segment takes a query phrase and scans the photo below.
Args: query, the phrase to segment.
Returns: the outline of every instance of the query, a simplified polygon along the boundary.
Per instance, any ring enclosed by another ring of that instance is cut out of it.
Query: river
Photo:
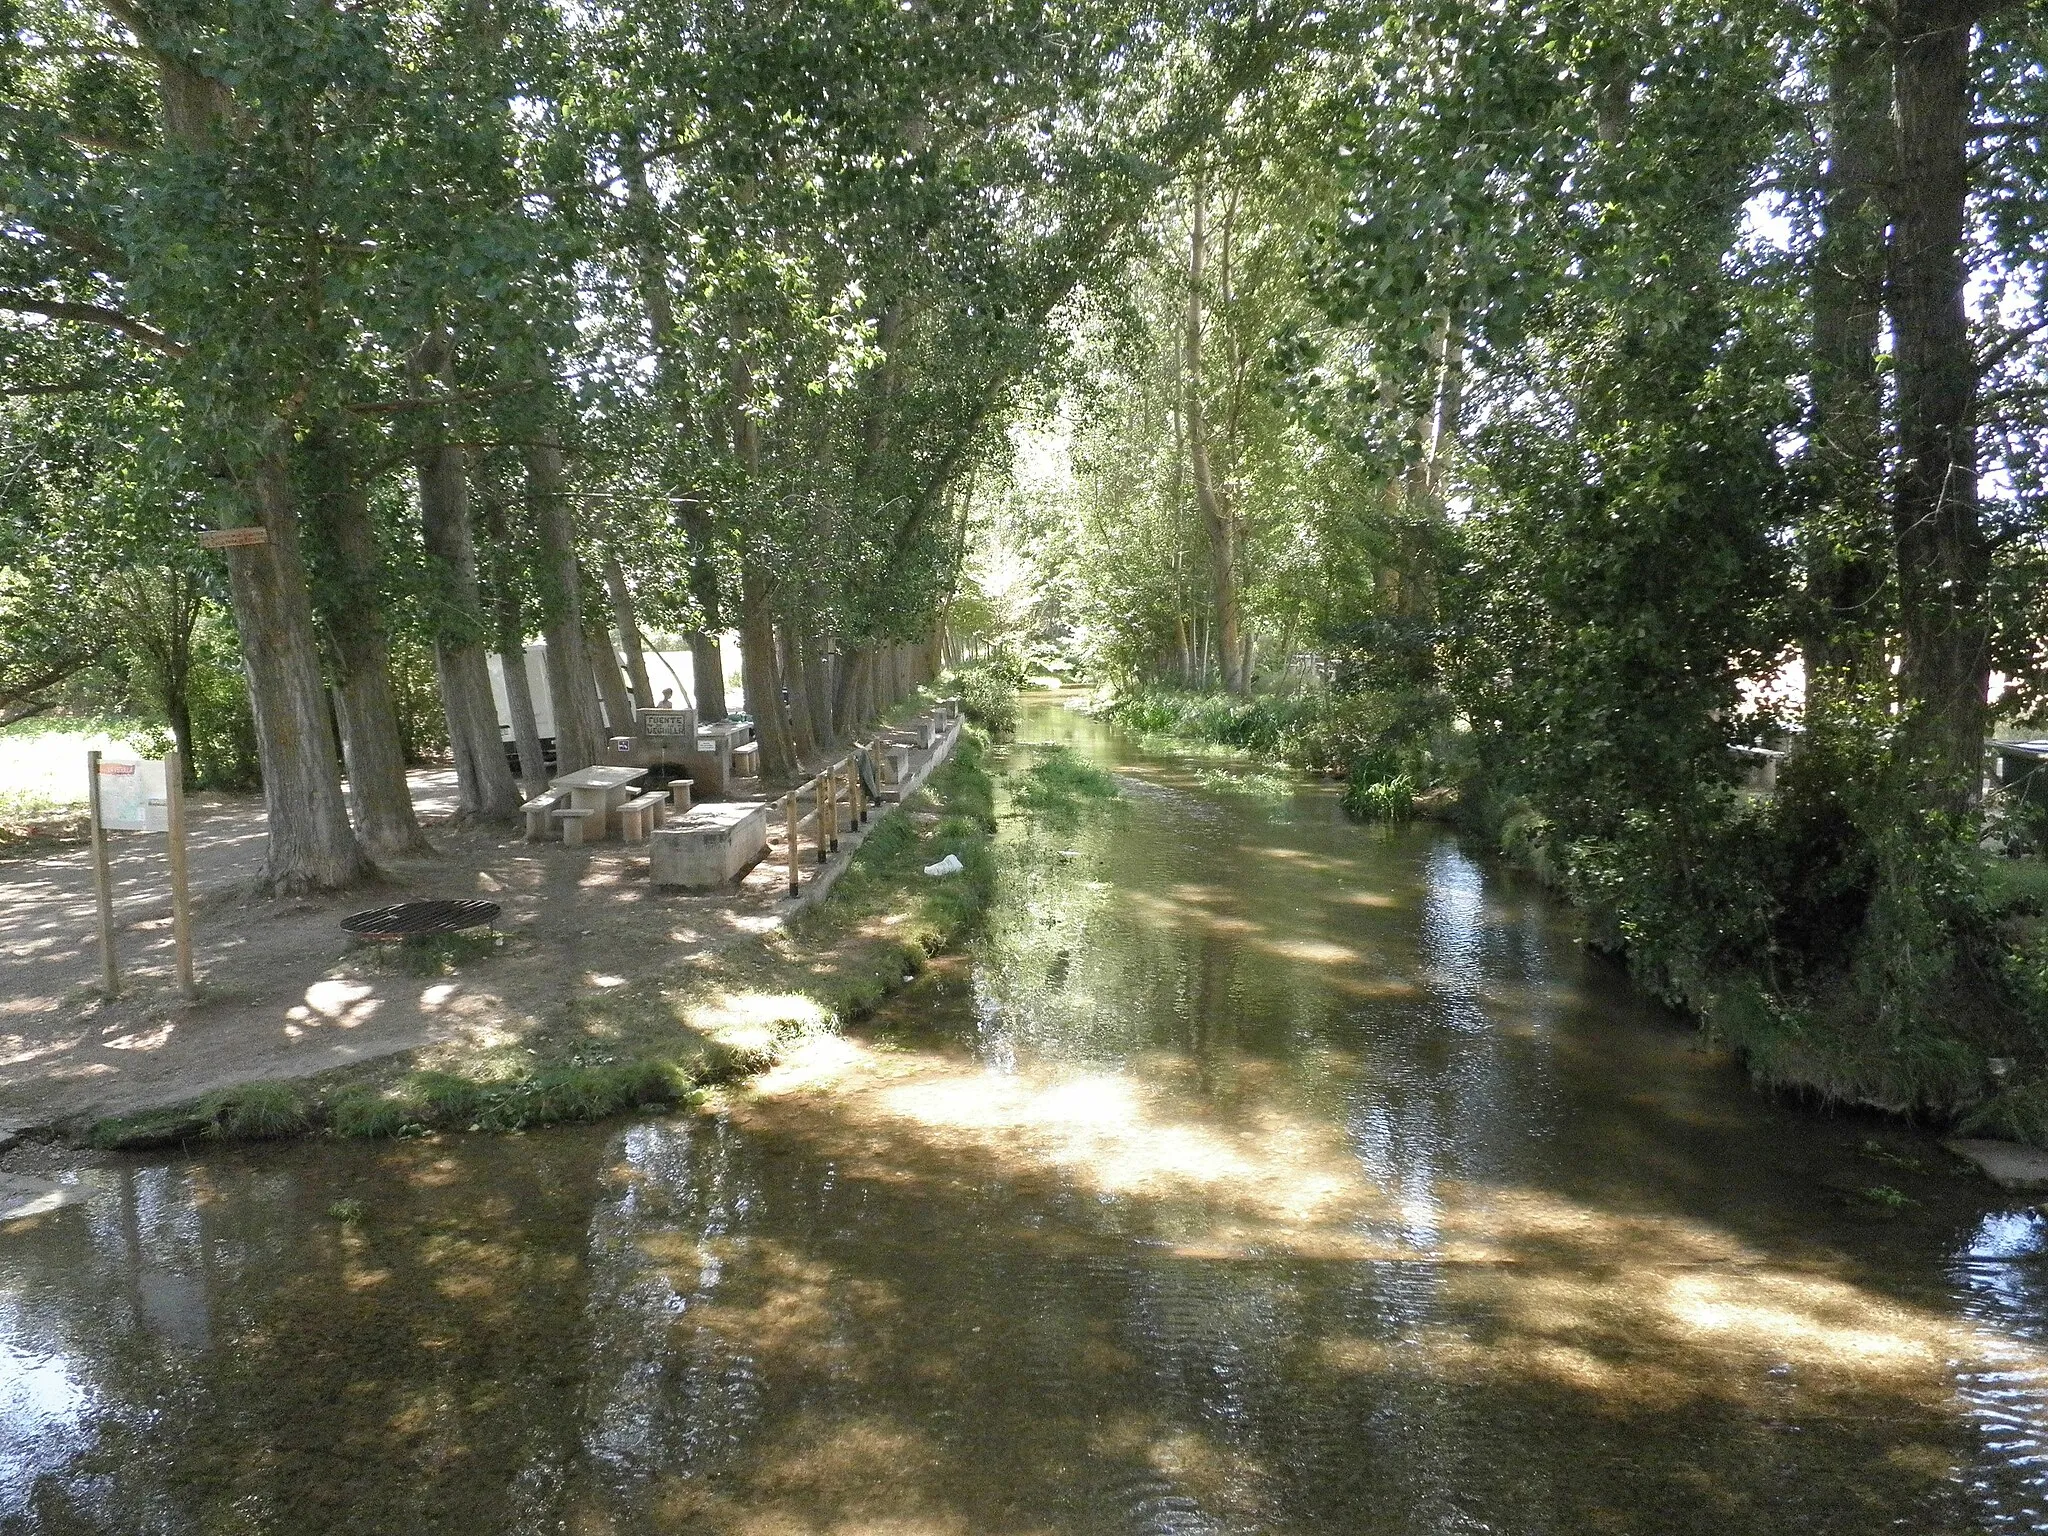
[[[1932,1141],[1886,1121],[1771,1102],[1578,942],[1569,912],[1434,829],[1350,825],[1329,791],[1127,739],[1048,700],[1028,705],[1012,763],[1056,741],[1118,774],[1122,799],[1062,827],[1005,819],[1003,885],[985,937],[858,1030],[805,1047],[722,1111],[519,1136],[377,1144],[311,1143],[80,1168],[86,1200],[0,1233],[0,1533],[506,1532],[966,1536],[982,1533],[1970,1532],[2048,1530],[2048,1303],[2040,1217],[1955,1168]]]

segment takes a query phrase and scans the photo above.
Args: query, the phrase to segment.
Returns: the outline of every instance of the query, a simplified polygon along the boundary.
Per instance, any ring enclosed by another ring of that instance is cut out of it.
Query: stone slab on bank
[[[2048,1151],[2027,1147],[2014,1143],[1984,1139],[1953,1139],[1943,1142],[1944,1147],[1978,1167],[1985,1175],[2006,1189],[2019,1191],[2048,1189]]]
[[[718,888],[729,882],[767,853],[767,805],[762,802],[718,802],[697,807],[673,824],[653,833],[649,873],[655,886],[700,890]]]

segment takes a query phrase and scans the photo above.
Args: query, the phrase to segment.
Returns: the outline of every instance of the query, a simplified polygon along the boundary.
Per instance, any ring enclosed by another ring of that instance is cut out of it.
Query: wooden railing
[[[814,832],[817,865],[823,866],[837,850],[842,830],[848,833],[866,824],[869,813],[858,769],[859,761],[871,748],[857,743],[854,748],[809,780],[783,796],[781,802],[785,830],[789,896],[800,894],[802,864],[801,833],[808,828]],[[842,782],[846,803],[846,825],[842,828],[840,821]],[[812,808],[806,815],[799,810],[807,799]]]
[[[854,744],[849,751],[780,799],[786,842],[787,892],[792,898],[800,894],[802,881],[802,834],[808,830],[814,833],[817,866],[823,867],[837,851],[842,830],[848,834],[866,824],[872,811],[863,789],[859,768],[864,759],[875,772],[874,752],[876,741]],[[949,730],[959,722],[962,712],[958,699],[940,700],[934,713],[934,750],[943,743]],[[840,823],[842,792],[846,809],[846,825]],[[811,808],[807,813],[801,808],[807,802]]]

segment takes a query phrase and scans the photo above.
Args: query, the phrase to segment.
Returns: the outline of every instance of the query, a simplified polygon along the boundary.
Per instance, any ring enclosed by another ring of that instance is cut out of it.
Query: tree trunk
[[[1813,278],[1814,342],[1810,452],[1818,474],[1822,512],[1805,534],[1808,610],[1805,662],[1808,707],[1823,707],[1830,698],[1851,698],[1889,682],[1884,653],[1888,529],[1884,526],[1882,393],[1877,363],[1885,273],[1884,215],[1878,201],[1890,157],[1890,89],[1881,35],[1868,23],[1837,46],[1830,65],[1826,120],[1828,166],[1823,186],[1822,225]]]
[[[864,648],[845,649],[842,642],[837,675],[834,682],[831,706],[833,713],[834,735],[843,740],[851,738],[858,734],[862,721],[860,710],[860,684],[867,654]]]
[[[855,706],[855,729],[866,730],[877,720],[881,711],[879,684],[881,653],[877,647],[863,648],[856,681]]]
[[[622,567],[608,543],[603,554],[605,580],[620,644],[625,653],[628,683],[632,691],[634,703],[641,708],[653,707],[656,696],[651,685],[642,637],[638,628],[630,589]]]
[[[248,491],[251,509],[268,542],[224,551],[250,695],[265,796],[269,840],[260,888],[275,895],[344,888],[376,872],[349,823],[319,657],[290,472],[282,450],[273,450],[251,467]],[[214,153],[217,125],[232,113],[230,88],[192,65],[186,42],[177,51],[151,47],[150,54],[158,75],[164,136],[198,157]]]
[[[564,474],[560,449],[553,442],[542,442],[525,451],[529,514],[536,528],[542,556],[538,575],[543,608],[543,631],[547,646],[546,666],[554,722],[558,773],[569,773],[598,761],[602,743],[594,678],[585,642],[574,520],[564,493]]]
[[[518,577],[518,565],[501,499],[501,487],[492,477],[482,479],[481,520],[491,558],[492,611],[495,623],[494,644],[501,663],[510,718],[519,761],[522,792],[529,798],[539,797],[547,787],[548,775],[525,656],[526,628]]]
[[[770,581],[751,559],[743,565],[741,586],[743,687],[760,747],[760,764],[763,777],[778,781],[794,779],[799,769],[784,715],[778,671]]]
[[[335,677],[333,700],[348,777],[349,807],[359,840],[373,856],[412,855],[433,851],[420,830],[411,796],[390,673],[389,639],[382,594],[383,576],[367,489],[338,439],[320,437],[312,446],[312,468],[319,487],[310,506],[320,614]]]
[[[720,721],[726,719],[729,712],[725,694],[724,666],[722,648],[716,636],[700,631],[690,635],[694,686],[696,693],[695,705],[700,721]]]
[[[345,888],[375,873],[349,822],[319,659],[290,475],[281,455],[274,454],[257,464],[249,488],[251,506],[268,542],[225,551],[258,744],[270,841],[260,888],[269,894],[292,895]]]
[[[668,397],[671,418],[679,430],[691,429],[683,404],[686,379],[676,357],[677,330],[660,214],[647,179],[641,147],[635,137],[621,149],[626,182],[628,219],[639,260],[640,286],[654,344],[657,378]],[[679,503],[689,554],[689,587],[703,624],[691,637],[695,707],[701,722],[727,719],[723,659],[717,631],[724,620],[713,552],[713,528],[702,498],[687,494]]]
[[[601,622],[586,630],[587,643],[600,700],[603,706],[607,736],[631,735],[634,717],[625,679],[610,635]]]
[[[1202,291],[1205,248],[1205,185],[1198,175],[1194,185],[1191,226],[1189,292],[1184,343],[1187,434],[1191,475],[1209,543],[1218,653],[1224,669],[1224,686],[1231,694],[1243,694],[1244,682],[1239,662],[1240,622],[1237,565],[1237,528],[1226,492],[1214,482],[1209,449],[1209,434],[1202,379],[1203,327]]]
[[[823,756],[822,745],[817,734],[810,696],[810,677],[806,665],[808,658],[793,629],[787,624],[781,626],[781,676],[790,696],[789,717],[793,749],[801,763],[816,764]]]
[[[469,507],[465,451],[445,441],[429,445],[419,455],[416,466],[425,547],[439,586],[434,641],[436,669],[458,778],[460,815],[494,820],[510,818],[518,812],[521,799],[507,762],[490,684],[483,640],[488,631],[482,612]],[[452,390],[455,382],[452,339],[444,329],[428,339],[419,356],[419,372]]]
[[[1894,76],[1898,152],[1890,287],[1901,451],[1893,502],[1903,654],[1901,674],[1906,742],[1925,776],[1929,799],[1958,812],[1973,806],[1981,787],[1982,742],[1988,722],[1989,620],[1985,602],[1991,547],[1981,524],[1977,498],[1976,367],[1968,326],[1964,246],[1971,109],[1970,42],[1977,6],[1949,0],[1908,0],[1899,7]]]

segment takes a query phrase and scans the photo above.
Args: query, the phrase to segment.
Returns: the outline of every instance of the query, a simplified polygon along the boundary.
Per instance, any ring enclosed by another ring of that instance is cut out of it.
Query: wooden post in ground
[[[103,968],[103,989],[105,997],[111,1000],[119,994],[120,978],[114,938],[111,876],[105,830],[102,821],[100,774],[101,753],[97,750],[87,752],[89,792],[90,842],[93,862],[99,934]]]
[[[181,994],[188,1000],[196,997],[189,895],[185,808],[183,782],[184,765],[180,753],[173,749],[165,759],[167,806],[167,852],[172,901],[173,932],[177,981]]]
[[[793,899],[800,893],[800,867],[798,841],[799,837],[797,803],[797,793],[793,790],[785,796],[784,802],[787,843],[786,856],[788,883],[788,893]]]
[[[817,863],[822,867],[829,859],[826,830],[826,813],[824,796],[825,776],[821,775],[812,780],[810,787],[813,799],[815,830],[817,845]]]
[[[839,763],[828,763],[824,776],[827,803],[830,817],[829,826],[821,831],[821,837],[829,836],[829,851],[837,853],[839,843],[838,804]]]

